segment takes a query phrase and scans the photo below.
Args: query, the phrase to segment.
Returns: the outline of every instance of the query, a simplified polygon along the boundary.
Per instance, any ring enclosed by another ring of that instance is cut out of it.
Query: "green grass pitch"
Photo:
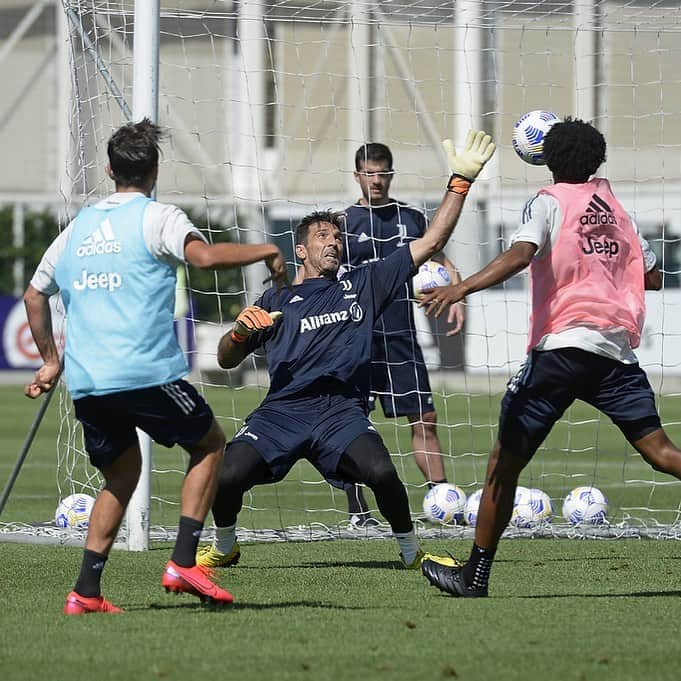
[[[206,609],[187,596],[166,595],[160,586],[160,574],[171,548],[165,544],[145,553],[113,552],[103,580],[106,596],[126,609],[125,615],[67,618],[60,614],[64,599],[74,580],[81,560],[79,548],[36,546],[0,542],[0,667],[3,679],[174,679],[232,677],[248,680],[465,679],[535,680],[677,680],[680,645],[676,631],[681,612],[681,550],[677,541],[615,540],[503,540],[493,572],[489,600],[452,600],[429,587],[419,573],[400,569],[392,540],[358,540],[245,545],[240,566],[220,573],[220,583],[235,594],[235,606],[221,611]],[[678,507],[679,487],[675,484],[649,486],[650,481],[669,482],[640,463],[614,430],[580,406],[567,415],[571,426],[561,425],[528,470],[523,483],[540,483],[554,498],[594,472],[597,459],[599,478],[615,509],[635,507],[664,509],[670,519]],[[482,479],[486,451],[494,434],[498,399],[451,396],[438,406],[442,421],[453,424],[471,421],[468,427],[442,429],[443,443],[454,456],[446,464],[451,478],[465,485]],[[56,506],[55,445],[59,424],[54,400],[1,520],[48,520]],[[19,388],[1,388],[3,427],[0,439],[0,484],[4,485],[38,405],[22,398]],[[247,521],[257,527],[271,520],[308,520],[293,483],[265,488],[250,501],[253,509],[280,504],[284,512],[246,511]],[[229,433],[235,422],[224,415],[244,416],[259,396],[215,390],[207,394]],[[424,549],[466,556],[471,540],[425,540]],[[381,426],[391,452],[408,450],[406,429]],[[402,476],[412,483],[420,482],[410,456],[397,460]],[[322,485],[311,485],[309,502],[318,503],[331,493]],[[676,402],[672,399],[661,404],[665,420],[672,420]],[[416,509],[423,491],[414,487],[411,508]],[[342,510],[345,499],[327,497]],[[329,510],[328,520],[337,520],[339,511]]]

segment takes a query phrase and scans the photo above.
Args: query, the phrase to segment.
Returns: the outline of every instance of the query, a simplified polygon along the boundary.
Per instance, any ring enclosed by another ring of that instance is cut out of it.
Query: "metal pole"
[[[51,391],[46,393],[35,416],[16,462],[0,498],[0,516],[1,516],[7,501],[31,446],[37,432],[54,393],[57,391],[58,379],[57,378]]]
[[[453,137],[456,147],[460,150],[470,128],[480,129],[482,125],[483,82],[482,59],[483,36],[482,19],[483,5],[476,0],[459,0],[455,3],[454,60],[454,90],[455,96],[454,107],[455,111]],[[451,259],[456,251],[456,265],[461,269],[464,276],[478,269],[481,263],[481,250],[478,245],[486,239],[481,222],[470,214],[458,224],[454,235],[445,251]],[[493,173],[491,166],[495,160],[483,172],[483,178]],[[476,190],[479,194],[481,183],[479,179]]]
[[[7,56],[23,37],[40,15],[49,0],[40,0],[33,5],[6,39],[0,49],[0,65]]]
[[[239,219],[243,218],[246,228],[241,239],[248,243],[260,243],[264,238],[266,223],[263,208],[263,201],[267,190],[263,182],[265,175],[264,157],[265,119],[264,62],[266,33],[264,16],[265,4],[259,0],[243,0],[239,5],[237,33],[240,63],[239,118],[239,138],[233,152],[235,156],[233,166],[233,187],[235,199],[239,208]],[[249,303],[257,296],[269,271],[263,263],[256,263],[243,269]]]
[[[596,115],[596,90],[597,64],[595,50],[595,29],[597,21],[597,13],[595,0],[584,0],[573,4],[573,22],[575,30],[575,53],[574,90],[576,94],[575,112],[578,117],[586,121],[593,121]]]
[[[160,35],[160,0],[138,0],[135,4],[134,43],[133,58],[134,62],[133,77],[133,120],[138,121],[147,116],[153,122],[157,122],[158,114],[159,49]],[[131,551],[149,550],[151,474],[151,440],[148,435],[138,430],[138,435],[142,457],[142,465],[140,477],[127,509],[127,548]]]
[[[350,14],[348,29],[348,71],[349,77],[347,81],[348,119],[347,137],[352,155],[361,144],[371,141],[370,81],[372,68],[371,25],[371,12],[366,3],[354,0],[349,7]],[[346,184],[349,196],[356,192],[356,185],[352,173],[346,173]],[[353,167],[346,162],[343,167]]]
[[[25,241],[24,226],[24,204],[17,202],[13,208],[13,245],[17,250],[23,249]],[[24,256],[23,253],[20,257],[16,257],[13,264],[13,294],[17,299],[22,296],[24,289]]]
[[[127,120],[132,119],[132,114],[124,97],[100,56],[96,48],[84,30],[76,13],[72,9],[67,8],[66,13],[73,26],[79,35],[87,52],[95,62],[99,73],[103,78],[109,90],[124,114]],[[148,4],[151,8],[155,2],[158,8],[158,0],[148,0]],[[137,74],[137,65],[135,61],[135,77]],[[137,42],[133,53],[137,54]],[[136,6],[146,4],[145,3],[136,3]]]

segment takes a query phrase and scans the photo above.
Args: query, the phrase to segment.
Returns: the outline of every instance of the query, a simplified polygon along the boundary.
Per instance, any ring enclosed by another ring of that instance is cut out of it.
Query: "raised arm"
[[[415,266],[419,266],[433,255],[445,247],[458,221],[465,198],[472,184],[494,152],[495,146],[490,136],[481,131],[469,130],[462,153],[457,154],[450,139],[443,142],[452,174],[448,183],[445,195],[429,227],[423,237],[410,243],[410,250]]]

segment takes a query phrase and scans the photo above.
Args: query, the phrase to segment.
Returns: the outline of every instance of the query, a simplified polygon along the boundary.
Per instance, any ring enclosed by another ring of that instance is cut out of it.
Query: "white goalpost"
[[[523,164],[511,147],[512,124],[526,111],[544,109],[593,121],[608,139],[608,160],[602,170],[656,252],[664,278],[664,290],[647,294],[648,316],[639,358],[655,389],[664,426],[674,440],[681,443],[681,314],[681,79],[681,6],[677,0],[645,4],[636,0],[575,0],[571,3],[422,0],[255,1],[63,0],[71,76],[68,214],[111,189],[103,173],[107,138],[124,121],[148,116],[167,128],[156,199],[182,206],[211,241],[276,241],[294,272],[293,229],[309,210],[348,207],[360,194],[353,177],[355,149],[365,141],[386,142],[396,159],[393,195],[432,216],[444,189],[447,171],[439,140],[451,136],[459,147],[469,126],[493,133],[499,149],[471,193],[447,253],[465,277],[498,253],[518,223],[525,200],[551,180],[546,169]],[[521,485],[545,490],[555,505],[552,523],[508,531],[509,536],[680,537],[681,483],[649,468],[606,418],[578,403],[568,410],[521,477]],[[461,337],[445,337],[445,326],[416,316],[438,414],[438,428],[448,480],[470,494],[482,486],[487,455],[494,442],[501,396],[524,359],[529,305],[525,274],[467,300],[465,329]],[[264,268],[256,266],[210,276],[186,268],[181,288],[189,303],[177,331],[186,337],[192,383],[208,399],[229,440],[267,392],[264,358],[256,353],[235,370],[219,371],[215,359],[217,341],[243,305],[252,303],[263,290]],[[238,523],[240,541],[275,541],[387,535],[387,527],[359,532],[349,527],[345,495],[331,487],[304,461],[280,484],[258,487],[246,495]],[[119,541],[132,550],[145,550],[151,541],[172,539],[177,521],[179,491],[187,460],[179,447],[169,450],[148,443],[145,472]],[[434,527],[424,522],[420,504],[428,488],[414,462],[409,423],[384,416],[380,408],[372,414],[406,486],[420,536],[472,536],[471,527]],[[59,392],[58,483],[60,496],[97,490],[100,478],[88,463],[69,397],[63,388]],[[571,527],[561,517],[561,503],[571,489],[592,484],[609,496],[609,524],[595,528]],[[37,516],[35,524],[0,523],[0,533],[58,541],[80,540]]]

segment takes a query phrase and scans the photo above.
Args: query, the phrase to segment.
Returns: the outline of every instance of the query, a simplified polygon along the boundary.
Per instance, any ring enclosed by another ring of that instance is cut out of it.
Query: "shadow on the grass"
[[[147,605],[139,604],[125,607],[125,612],[142,612],[152,610],[198,610],[217,613],[238,610],[252,610],[259,611],[276,610],[285,608],[298,607],[317,609],[357,611],[367,610],[366,606],[352,606],[314,601],[299,600],[301,601],[286,601],[274,603],[257,603],[245,601],[240,601],[224,606],[215,606],[203,604],[197,601],[177,603],[163,603],[155,602]]]
[[[295,569],[324,568],[345,568],[349,567],[375,569],[398,569],[403,570],[405,566],[399,561],[379,561],[375,560],[357,561],[314,561],[297,564],[291,563],[276,565],[239,565],[237,569],[240,571],[245,570],[274,570],[278,569],[287,570]]]
[[[532,595],[518,596],[518,598],[531,599],[547,599],[570,598],[646,598],[672,597],[677,598],[681,595],[681,590],[670,590],[668,591],[645,591],[621,593],[576,593]]]

